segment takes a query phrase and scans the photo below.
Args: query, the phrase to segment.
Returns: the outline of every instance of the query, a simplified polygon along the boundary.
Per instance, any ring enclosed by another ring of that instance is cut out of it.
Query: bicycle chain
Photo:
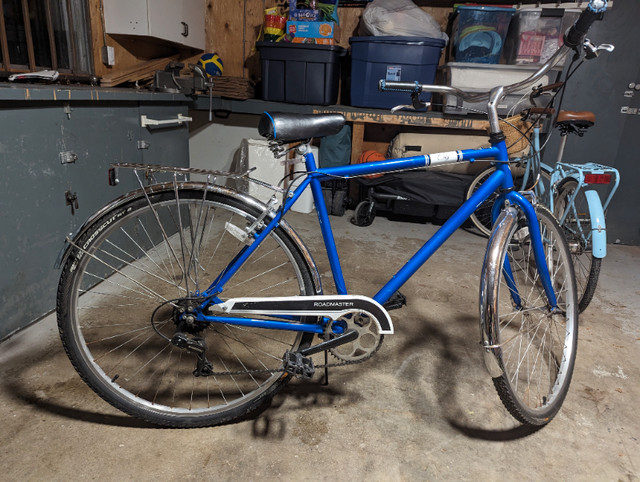
[[[283,368],[278,369],[265,369],[243,370],[233,371],[215,372],[211,372],[209,376],[223,376],[244,375],[251,374],[272,373],[270,374],[279,373],[284,373],[287,371]],[[344,361],[339,363],[330,363],[326,364],[314,365],[314,369],[318,369],[331,368],[350,365],[360,364],[369,359],[370,357],[359,360]]]

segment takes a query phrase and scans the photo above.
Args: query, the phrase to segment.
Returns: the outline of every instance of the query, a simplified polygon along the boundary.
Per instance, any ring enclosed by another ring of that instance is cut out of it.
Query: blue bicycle
[[[576,290],[570,251],[554,216],[536,203],[533,194],[516,192],[495,106],[516,85],[497,88],[483,97],[440,86],[420,86],[426,90],[444,89],[469,100],[489,99],[491,147],[337,167],[318,168],[306,140],[337,133],[345,122],[341,115],[264,114],[258,131],[273,142],[274,152],[282,155],[285,144],[302,141],[297,150],[304,153],[306,171],[294,190],[271,186],[276,193],[267,205],[215,182],[219,173],[187,169],[131,165],[142,187],[116,200],[95,214],[67,242],[57,300],[58,322],[63,344],[76,370],[95,392],[122,411],[156,424],[175,427],[209,426],[242,419],[268,402],[293,376],[311,377],[316,368],[310,355],[330,351],[341,365],[365,361],[377,351],[384,336],[394,332],[389,310],[403,306],[396,292],[493,191],[501,194],[494,207],[495,226],[487,247],[480,280],[481,345],[490,375],[505,406],[523,424],[545,425],[558,412],[567,393],[575,361],[578,330]],[[371,297],[348,293],[320,185],[323,180],[422,168],[449,162],[467,162],[487,158],[496,159],[496,171],[460,209]],[[318,270],[304,242],[283,218],[308,185],[312,191],[338,295],[324,295]],[[533,83],[567,51],[577,46],[606,3],[594,1],[566,36],[565,46],[528,81]],[[171,173],[172,180],[144,187],[140,172],[163,171]],[[193,182],[182,177],[194,173],[207,175],[207,181]]]

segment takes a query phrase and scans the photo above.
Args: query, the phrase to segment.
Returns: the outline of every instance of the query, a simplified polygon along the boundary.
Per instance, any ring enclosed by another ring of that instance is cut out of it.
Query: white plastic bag
[[[427,37],[448,40],[446,33],[442,32],[440,26],[432,16],[418,7],[410,0],[374,0],[364,9],[360,30],[360,36],[394,36]]]

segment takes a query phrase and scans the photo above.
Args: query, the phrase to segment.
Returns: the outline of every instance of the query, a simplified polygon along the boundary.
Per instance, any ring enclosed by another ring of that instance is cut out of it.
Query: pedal
[[[396,291],[387,302],[384,303],[383,306],[387,311],[399,309],[406,305],[406,297],[400,291]]]
[[[286,372],[292,375],[300,377],[304,379],[311,379],[315,372],[312,359],[304,356],[298,352],[286,351],[283,360],[283,367]]]

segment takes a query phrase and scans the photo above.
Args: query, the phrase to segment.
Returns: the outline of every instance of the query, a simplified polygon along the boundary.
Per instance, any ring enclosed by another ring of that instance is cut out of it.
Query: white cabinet
[[[205,9],[204,0],[103,0],[104,10],[105,29],[107,34],[119,34],[151,37],[203,50],[205,45],[205,27],[204,23]]]

